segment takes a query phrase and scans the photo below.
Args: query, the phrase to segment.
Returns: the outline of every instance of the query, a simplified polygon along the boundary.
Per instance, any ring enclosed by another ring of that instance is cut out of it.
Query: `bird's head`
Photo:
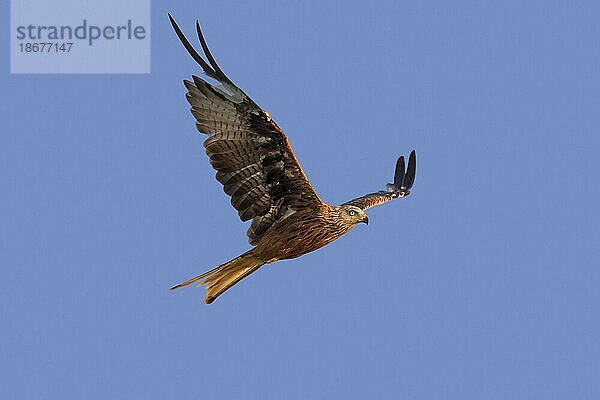
[[[344,221],[350,225],[353,225],[359,223],[364,223],[368,225],[369,220],[367,214],[361,208],[351,205],[344,205],[340,207],[340,216]]]

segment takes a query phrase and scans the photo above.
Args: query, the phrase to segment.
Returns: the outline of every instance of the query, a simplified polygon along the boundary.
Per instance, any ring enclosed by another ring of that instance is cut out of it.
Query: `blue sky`
[[[152,6],[152,74],[142,75],[10,75],[8,56],[0,65],[0,101],[2,109],[0,144],[1,211],[0,257],[4,278],[0,299],[3,324],[0,397],[15,399],[205,398],[248,399],[366,398],[455,399],[599,399],[600,371],[598,166],[600,113],[600,7],[597,2],[515,1],[459,1],[377,2],[291,1],[216,2],[153,1]],[[213,175],[185,99],[182,80],[199,71],[170,28],[166,14],[170,11],[189,36],[198,17],[214,54],[229,77],[266,109],[286,132],[305,170],[324,201],[338,203],[380,188],[391,179],[396,156],[418,150],[417,180],[411,197],[369,210],[370,222],[321,250],[298,259],[266,266],[207,307],[202,302],[203,290],[193,287],[170,293],[167,288],[248,250],[245,229]],[[8,4],[0,6],[4,23],[8,24]],[[6,29],[1,51],[8,55]]]

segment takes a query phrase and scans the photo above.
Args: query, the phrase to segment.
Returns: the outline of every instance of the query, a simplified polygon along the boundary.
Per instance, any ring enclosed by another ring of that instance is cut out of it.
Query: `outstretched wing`
[[[204,145],[211,164],[217,172],[216,179],[223,184],[225,193],[231,196],[231,203],[237,211],[242,221],[253,220],[247,233],[251,244],[256,244],[264,233],[279,220],[298,210],[311,207],[318,208],[323,204],[312,187],[295,156],[287,138],[271,117],[230,80],[219,67],[208,48],[198,22],[196,26],[197,34],[207,62],[196,51],[184,35],[170,14],[171,23],[177,35],[188,52],[201,67],[206,75],[218,81],[221,85],[212,85],[197,76],[192,76],[193,81],[183,81],[188,91],[186,95],[199,131],[208,135]]]
[[[416,172],[416,154],[414,150],[410,154],[407,168],[405,172],[404,156],[399,157],[396,164],[394,183],[387,183],[387,190],[383,190],[365,195],[361,197],[348,201],[343,205],[352,205],[360,208],[364,210],[387,202],[394,199],[408,196],[415,180]]]

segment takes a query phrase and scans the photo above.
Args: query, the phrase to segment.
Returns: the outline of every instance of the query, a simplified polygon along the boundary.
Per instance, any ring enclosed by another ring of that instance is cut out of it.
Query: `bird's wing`
[[[322,203],[297,160],[286,136],[270,116],[228,78],[219,67],[209,50],[198,23],[196,23],[197,34],[207,62],[194,49],[171,16],[168,16],[177,35],[188,52],[201,67],[206,75],[218,81],[220,85],[213,85],[194,75],[192,81],[183,81],[188,91],[186,95],[199,131],[208,135],[204,145],[211,164],[217,172],[216,179],[223,184],[225,193],[231,196],[231,203],[237,211],[242,221],[253,220],[248,232],[250,242],[255,244],[274,223],[297,210],[313,207],[321,207]]]
[[[408,196],[415,180],[416,172],[416,154],[414,150],[410,153],[407,170],[405,170],[404,156],[399,157],[396,163],[394,182],[387,184],[387,189],[365,195],[346,202],[344,205],[352,205],[365,210],[372,207],[380,205],[397,198]]]

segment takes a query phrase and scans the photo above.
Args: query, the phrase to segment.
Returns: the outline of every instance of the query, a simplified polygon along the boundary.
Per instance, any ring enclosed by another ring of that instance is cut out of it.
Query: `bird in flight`
[[[409,195],[416,176],[416,155],[414,150],[410,153],[407,169],[402,155],[397,161],[393,183],[388,183],[385,189],[356,198],[340,205],[329,205],[320,199],[301,167],[286,136],[271,117],[225,75],[211,54],[201,31],[200,24],[196,22],[197,35],[206,60],[200,57],[169,13],[170,21],[182,44],[206,75],[220,84],[213,85],[193,74],[192,80],[183,80],[187,91],[186,96],[199,131],[207,135],[204,146],[213,168],[217,171],[216,178],[222,185],[242,221],[252,221],[247,232],[252,249],[217,267],[171,288],[175,289],[198,282],[206,287],[205,303],[210,304],[224,292],[262,266],[279,260],[295,258],[316,250],[340,237],[360,223],[368,224],[366,209]]]

